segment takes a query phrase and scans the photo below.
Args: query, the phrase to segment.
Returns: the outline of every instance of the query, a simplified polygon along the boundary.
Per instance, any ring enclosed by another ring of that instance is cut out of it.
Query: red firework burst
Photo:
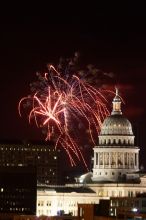
[[[93,132],[94,134],[95,130],[97,134],[103,120],[109,113],[107,107],[107,101],[105,97],[101,91],[93,87],[88,83],[80,79],[78,76],[74,75],[66,78],[61,76],[61,75],[51,64],[49,67],[49,73],[42,74],[37,74],[38,78],[37,82],[31,84],[31,91],[32,93],[28,96],[21,99],[19,103],[19,113],[21,116],[21,109],[25,103],[30,107],[29,112],[29,122],[34,120],[37,126],[40,127],[46,128],[47,131],[46,136],[46,140],[50,140],[56,137],[56,141],[55,146],[57,147],[61,146],[65,150],[69,157],[72,166],[76,164],[75,161],[74,156],[80,160],[81,159],[84,163],[87,168],[87,165],[79,146],[78,142],[73,134],[73,130],[77,130],[73,126],[78,123],[82,120],[86,122],[87,128],[83,128],[89,130],[89,135],[94,145],[95,143]]]

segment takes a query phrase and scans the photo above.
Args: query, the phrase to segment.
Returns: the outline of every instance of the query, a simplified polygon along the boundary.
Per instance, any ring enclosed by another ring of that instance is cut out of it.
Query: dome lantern
[[[114,88],[116,89],[116,96],[114,98],[112,104],[113,102],[113,109],[111,115],[121,115],[122,114],[121,109],[121,100],[119,96],[119,93],[118,88]]]
[[[123,116],[121,109],[121,97],[120,99],[118,88],[114,88],[116,89],[116,94],[114,98],[113,99],[113,109],[111,113],[111,115],[106,118],[105,119],[102,125],[100,134],[101,136],[104,135],[131,135],[129,136],[133,135],[132,126],[129,120]]]

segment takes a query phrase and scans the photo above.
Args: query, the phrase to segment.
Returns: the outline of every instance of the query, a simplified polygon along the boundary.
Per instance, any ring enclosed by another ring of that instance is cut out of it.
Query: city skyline
[[[41,14],[34,15],[29,13],[15,14],[15,16],[11,13],[7,16],[2,16],[0,21],[2,25],[1,46],[1,63],[0,67],[1,75],[1,120],[0,139],[43,139],[44,137],[40,130],[35,127],[35,125],[30,126],[25,118],[20,118],[17,110],[19,99],[29,93],[29,84],[36,79],[36,72],[45,70],[47,62],[56,64],[60,57],[71,57],[75,51],[79,51],[82,59],[86,64],[92,63],[104,72],[111,72],[115,74],[112,82],[110,81],[109,87],[113,90],[116,84],[119,85],[121,95],[125,101],[125,105],[122,106],[124,115],[129,119],[135,128],[137,138],[137,142],[140,147],[141,156],[144,164],[145,147],[146,141],[144,137],[144,131],[146,120],[146,109],[144,98],[146,64],[145,57],[146,41],[145,43],[146,30],[144,26],[145,15],[133,12],[118,15],[101,9],[101,12],[93,15],[89,11],[89,18],[83,13],[71,14],[66,21],[66,15],[52,19],[51,15]],[[111,108],[111,102],[108,107]]]

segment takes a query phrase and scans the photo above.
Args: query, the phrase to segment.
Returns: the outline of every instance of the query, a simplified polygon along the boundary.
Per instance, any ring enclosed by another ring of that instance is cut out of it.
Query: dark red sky
[[[3,12],[0,17],[0,74],[1,116],[0,139],[27,139],[40,137],[40,131],[34,128],[29,126],[27,121],[19,117],[17,109],[18,102],[21,98],[29,93],[29,85],[35,78],[35,72],[44,69],[47,62],[57,62],[60,56],[72,56],[75,51],[80,51],[83,62],[96,64],[96,66],[106,72],[114,72],[115,76],[113,83],[120,85],[120,90],[126,104],[122,109],[133,124],[138,137],[138,143],[141,147],[141,157],[144,159],[143,153],[146,146],[145,132],[146,116],[146,100],[145,96],[146,78],[146,15],[142,6],[133,5],[120,7],[105,5],[102,8],[97,5],[82,5],[82,7],[74,6],[69,6],[63,9],[57,5],[54,7],[44,5],[31,8],[21,6],[17,11],[16,7],[13,11],[10,5]]]

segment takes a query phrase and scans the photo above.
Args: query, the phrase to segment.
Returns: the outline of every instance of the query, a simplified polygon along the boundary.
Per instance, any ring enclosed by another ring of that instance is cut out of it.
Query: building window
[[[79,210],[80,210],[79,213],[81,214],[79,214],[81,218],[83,215],[83,210],[81,206]]]
[[[142,207],[146,207],[146,200],[142,200]]]
[[[99,190],[98,195],[99,196],[103,196],[103,190]]]
[[[122,191],[119,191],[119,197],[122,197]]]
[[[47,206],[51,206],[51,201],[47,201]]]

